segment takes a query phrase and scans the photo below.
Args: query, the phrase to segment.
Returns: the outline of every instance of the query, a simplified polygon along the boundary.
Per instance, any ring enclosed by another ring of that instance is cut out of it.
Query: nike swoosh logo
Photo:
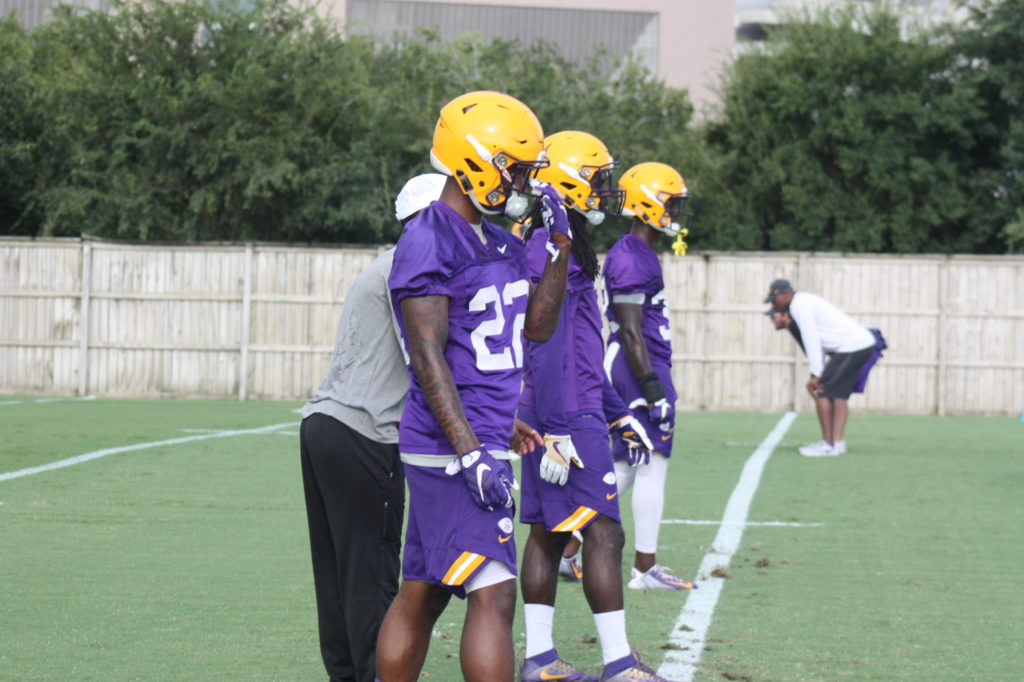
[[[499,543],[504,543],[511,539],[514,536],[510,534],[509,536],[503,537],[499,534],[498,539]]]
[[[664,441],[672,438],[672,435],[662,435],[661,438]]]
[[[572,673],[560,674],[552,674],[545,671],[540,671],[540,680],[559,680],[568,678]]]
[[[483,490],[482,485],[483,478],[485,471],[490,471],[491,467],[489,465],[481,463],[477,468],[476,475],[477,473],[477,481],[480,498],[482,500],[486,500]]]
[[[500,253],[504,254],[507,248],[507,245],[503,245],[503,246],[497,248],[497,249]]]
[[[606,500],[610,500],[614,499],[617,495],[617,492],[615,493],[606,494]]]

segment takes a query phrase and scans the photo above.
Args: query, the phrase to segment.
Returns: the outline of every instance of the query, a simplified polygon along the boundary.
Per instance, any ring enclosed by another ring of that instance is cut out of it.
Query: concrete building
[[[723,69],[745,42],[764,40],[766,27],[777,24],[785,11],[809,4],[833,4],[868,0],[408,0],[323,0],[323,13],[346,23],[349,31],[367,33],[384,38],[419,27],[436,30],[445,41],[468,32],[477,33],[485,39],[514,37],[527,44],[541,38],[553,44],[569,59],[577,59],[599,44],[621,58],[631,53],[668,85],[688,89],[698,112],[716,102],[715,91]],[[16,11],[27,28],[47,20],[49,7],[59,0],[0,0],[0,17]],[[938,17],[949,16],[954,10],[953,0],[896,0],[910,15]],[[92,9],[108,9],[109,0],[67,0],[73,4]]]
[[[438,30],[443,39],[451,39],[465,32],[477,32],[484,38],[517,38],[526,43],[542,38],[558,46],[564,56],[572,59],[582,56],[590,46],[601,45],[622,57],[631,52],[656,75],[671,86],[687,88],[695,105],[700,108],[714,101],[714,90],[723,66],[732,57],[734,30],[734,0],[557,0],[348,0],[339,0],[333,14],[346,21],[351,30],[367,32],[383,37],[419,26]]]

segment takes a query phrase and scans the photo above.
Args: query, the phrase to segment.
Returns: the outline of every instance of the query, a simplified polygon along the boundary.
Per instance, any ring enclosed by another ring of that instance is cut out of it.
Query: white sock
[[[632,507],[634,518],[634,544],[636,552],[656,554],[664,503],[664,492],[669,459],[659,452],[654,452],[648,465],[635,467],[636,471],[632,501]]]
[[[554,607],[543,604],[524,603],[524,607],[526,631],[526,645],[525,656],[528,658],[550,650],[554,648],[552,631],[553,633]]]
[[[593,614],[602,649],[603,664],[607,664],[612,661],[625,657],[631,653],[625,629],[625,610]]]
[[[841,440],[839,441],[835,441],[834,443],[834,447],[838,448],[845,447],[845,440]]]

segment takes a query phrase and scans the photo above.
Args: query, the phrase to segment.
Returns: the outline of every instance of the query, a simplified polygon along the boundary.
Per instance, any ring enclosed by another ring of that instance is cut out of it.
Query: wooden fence
[[[329,361],[340,304],[354,277],[380,252],[380,248],[317,248],[262,244],[177,246],[131,245],[85,240],[0,238],[0,394],[218,397],[304,399],[317,387]],[[775,331],[763,313],[767,283],[778,276],[790,279],[798,289],[819,293],[867,325],[882,328],[891,347],[872,375],[866,395],[854,397],[854,410],[919,414],[1018,414],[1024,407],[1024,257],[858,256],[776,253],[709,253],[662,257],[673,324],[674,368],[681,409],[752,410],[813,409],[803,389],[807,363],[788,334]]]

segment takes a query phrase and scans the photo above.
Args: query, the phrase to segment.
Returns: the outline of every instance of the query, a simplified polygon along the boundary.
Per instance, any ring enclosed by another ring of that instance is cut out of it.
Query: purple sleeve
[[[644,259],[620,245],[618,249],[613,249],[614,253],[610,252],[605,262],[603,270],[607,289],[611,296],[642,291],[646,292],[650,286],[651,274],[645,267]]]
[[[540,280],[547,263],[550,258],[550,255],[546,248],[548,240],[548,231],[544,228],[537,228],[531,235],[529,240],[525,244],[527,256],[528,269],[532,283],[535,284]]]
[[[533,381],[537,415],[540,423],[539,429],[543,435],[553,434],[564,435],[569,433],[568,421],[564,409],[564,361],[566,316],[564,303],[554,335],[544,344],[530,342],[528,348],[528,360]]]
[[[607,423],[611,424],[628,415],[632,415],[631,411],[626,405],[619,394],[612,385],[607,375],[603,374],[603,389],[602,398],[604,415]]]
[[[403,298],[436,295],[454,297],[449,285],[453,274],[453,259],[445,257],[450,251],[449,245],[440,236],[446,233],[444,224],[440,224],[441,214],[428,208],[408,225],[397,245],[388,284],[396,309]]]

